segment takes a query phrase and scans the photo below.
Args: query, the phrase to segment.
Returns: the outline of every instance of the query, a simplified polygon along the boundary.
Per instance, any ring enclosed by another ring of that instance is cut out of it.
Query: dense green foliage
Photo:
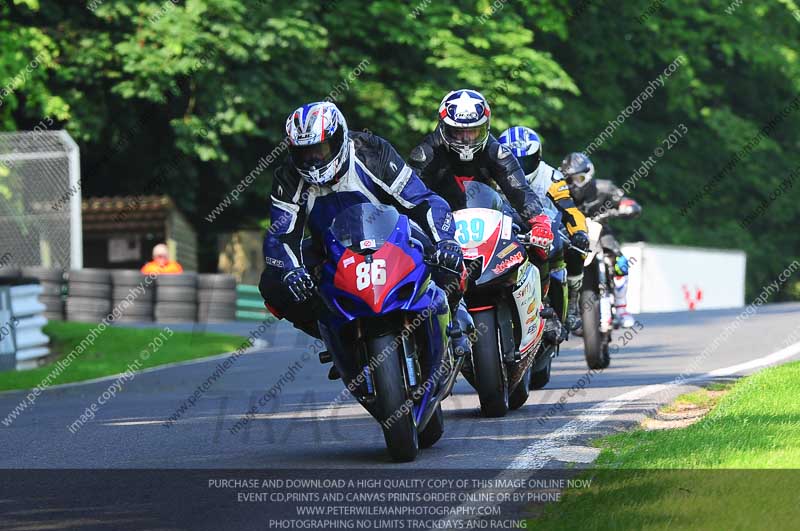
[[[794,182],[745,228],[740,225],[800,163],[800,109],[787,107],[800,102],[800,9],[794,1],[732,3],[728,0],[597,2],[590,0],[547,0],[540,2],[472,0],[439,1],[277,0],[13,0],[0,6],[0,91],[39,54],[42,63],[2,100],[0,123],[5,130],[32,128],[48,115],[82,144],[85,195],[135,194],[153,174],[170,172],[164,189],[190,217],[211,250],[214,233],[239,226],[255,226],[266,216],[270,174],[268,170],[213,224],[203,219],[281,140],[284,117],[300,103],[334,96],[354,129],[371,129],[407,152],[434,124],[437,105],[445,91],[469,85],[485,92],[493,106],[495,134],[514,123],[533,126],[545,137],[545,156],[554,165],[569,151],[584,149],[650,84],[656,90],[591,152],[600,176],[624,183],[676,127],[688,130],[642,178],[632,179],[630,191],[646,208],[641,220],[618,226],[626,239],[747,249],[750,296],[800,254],[800,232],[796,231],[798,187]],[[747,152],[702,195],[702,187],[750,142]],[[679,56],[682,64],[661,85],[652,83]],[[761,136],[758,131],[784,109],[791,109]],[[682,214],[681,209],[693,198],[697,204]]]

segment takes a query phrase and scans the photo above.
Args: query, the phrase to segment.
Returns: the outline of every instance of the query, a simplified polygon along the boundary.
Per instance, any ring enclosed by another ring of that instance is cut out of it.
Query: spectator
[[[147,263],[140,269],[143,274],[179,274],[183,273],[183,267],[177,262],[169,259],[169,254],[167,246],[163,244],[157,244],[153,249],[153,260]]]

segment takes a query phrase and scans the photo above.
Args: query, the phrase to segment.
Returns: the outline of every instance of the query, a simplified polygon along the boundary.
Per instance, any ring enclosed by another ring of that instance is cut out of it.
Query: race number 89
[[[386,285],[386,261],[382,259],[376,259],[371,263],[363,262],[357,265],[356,270],[356,283],[358,292],[366,289],[371,285]]]

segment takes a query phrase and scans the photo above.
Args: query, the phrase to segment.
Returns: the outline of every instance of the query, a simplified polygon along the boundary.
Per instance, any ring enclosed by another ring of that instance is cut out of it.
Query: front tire
[[[472,363],[474,374],[476,389],[478,393],[483,415],[489,417],[502,417],[507,414],[509,407],[509,393],[500,346],[499,329],[496,322],[495,309],[474,313],[473,318],[476,329],[487,331],[478,335],[477,340],[473,346]]]
[[[372,375],[376,398],[376,417],[381,424],[387,448],[393,460],[399,462],[413,461],[418,453],[420,444],[411,406],[406,404],[407,397],[404,371],[400,361],[402,353],[401,344],[390,335],[370,339],[368,343],[371,359],[377,359],[377,356],[383,355],[383,359],[373,364]]]

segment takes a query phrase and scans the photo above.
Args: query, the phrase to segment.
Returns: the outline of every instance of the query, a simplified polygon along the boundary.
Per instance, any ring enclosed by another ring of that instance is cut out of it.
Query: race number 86
[[[358,264],[356,268],[356,284],[358,291],[364,290],[373,285],[377,286],[386,284],[386,261],[383,259],[376,259],[371,263],[363,262]]]

